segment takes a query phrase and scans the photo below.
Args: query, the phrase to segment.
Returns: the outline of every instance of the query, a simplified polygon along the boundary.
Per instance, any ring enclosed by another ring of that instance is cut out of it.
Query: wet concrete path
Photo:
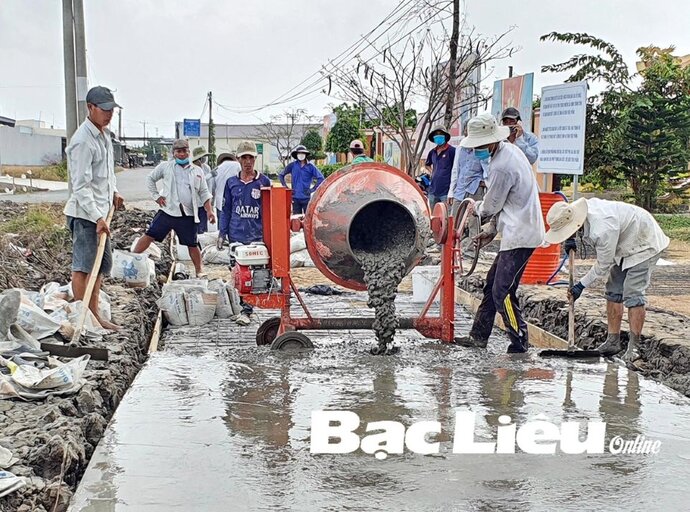
[[[285,354],[254,346],[252,333],[225,322],[201,329],[166,333],[166,351],[153,355],[124,399],[97,450],[75,496],[72,511],[373,510],[683,510],[687,505],[686,488],[690,475],[690,401],[662,385],[643,378],[614,363],[539,359],[535,351],[523,357],[504,354],[508,341],[499,334],[491,340],[488,352],[446,346],[424,339],[412,331],[402,331],[397,338],[403,350],[394,357],[373,357],[366,352],[375,339],[371,332],[310,333],[318,348],[310,353]],[[606,421],[606,453],[581,455],[486,454],[474,455],[451,453],[455,408],[477,413],[476,441],[495,441],[499,415],[509,415],[519,427],[542,413],[557,426],[566,421]],[[310,454],[310,417],[313,410],[345,410],[357,413],[363,423],[388,419],[408,425],[423,419],[442,422],[440,454],[420,455],[409,451],[380,460],[359,450],[349,454]],[[658,455],[614,455],[608,452],[608,442],[616,436],[632,440],[639,434],[661,442]],[[348,298],[307,297],[314,309],[345,314],[353,306],[360,315],[363,297],[355,293]],[[407,295],[400,297],[399,311],[414,310]]]

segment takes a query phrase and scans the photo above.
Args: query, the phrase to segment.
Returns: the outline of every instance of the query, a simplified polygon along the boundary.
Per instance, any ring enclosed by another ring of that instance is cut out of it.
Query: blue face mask
[[[175,159],[176,163],[182,166],[187,166],[185,165],[189,164],[189,158],[182,159],[176,158]]]
[[[443,135],[435,135],[433,138],[434,143],[439,146],[443,145],[446,141],[446,137]]]
[[[484,149],[474,149],[474,155],[477,159],[481,161],[485,161],[489,159],[491,155],[489,150],[486,148],[482,148]]]

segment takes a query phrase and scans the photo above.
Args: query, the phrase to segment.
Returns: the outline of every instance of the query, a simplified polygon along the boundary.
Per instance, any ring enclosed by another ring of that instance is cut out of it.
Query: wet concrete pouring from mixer
[[[399,322],[396,312],[395,299],[398,287],[406,272],[406,260],[415,242],[415,227],[410,217],[399,208],[390,208],[391,203],[381,202],[370,207],[362,219],[359,215],[354,219],[350,233],[350,243],[355,257],[362,267],[369,297],[368,306],[376,311],[373,327],[379,345],[372,351],[378,354],[394,352],[393,341]]]
[[[371,356],[368,351],[371,331],[310,331],[316,350],[288,353],[255,346],[254,329],[276,312],[260,310],[252,328],[242,328],[228,321],[163,333],[165,351],[152,356],[124,399],[93,458],[73,501],[73,511],[266,510],[598,510],[680,510],[687,501],[685,484],[690,476],[690,442],[685,431],[690,417],[690,400],[615,363],[540,359],[534,351],[526,355],[505,355],[508,340],[499,332],[491,337],[488,350],[462,349],[425,339],[415,331],[399,330],[395,337],[402,350],[393,357]],[[567,454],[532,455],[517,448],[515,454],[453,454],[455,413],[459,410],[477,413],[473,436],[478,443],[495,441],[500,416],[509,416],[519,428],[543,415],[556,425],[579,421],[583,436],[590,420],[607,423],[606,443],[617,436],[630,440],[641,434],[662,443],[657,455]],[[314,432],[311,419],[313,411],[350,411],[361,419],[355,433],[364,438],[369,421],[394,421],[408,427],[420,421],[439,421],[443,431],[428,440],[440,442],[438,453],[423,455],[406,448],[381,460],[359,448],[352,453],[320,454],[310,453]],[[304,294],[309,308],[318,316],[370,316],[366,293],[358,292],[323,301],[323,297]],[[402,316],[421,310],[408,294],[398,294],[395,305]],[[466,333],[471,318],[458,306],[458,325]]]

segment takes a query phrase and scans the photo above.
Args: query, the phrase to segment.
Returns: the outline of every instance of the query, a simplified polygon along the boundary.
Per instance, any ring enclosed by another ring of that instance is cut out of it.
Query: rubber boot
[[[636,360],[641,358],[639,350],[639,344],[640,336],[632,333],[630,333],[628,345],[626,351],[623,356],[623,360],[627,363],[632,363]]]
[[[620,333],[612,334],[614,333],[609,333],[605,342],[596,349],[604,356],[612,356],[622,351],[623,349],[622,343],[620,339]]]
[[[474,348],[486,348],[489,340],[480,340],[475,338],[471,336],[463,336],[461,337],[455,337],[454,340],[455,344],[465,347]]]

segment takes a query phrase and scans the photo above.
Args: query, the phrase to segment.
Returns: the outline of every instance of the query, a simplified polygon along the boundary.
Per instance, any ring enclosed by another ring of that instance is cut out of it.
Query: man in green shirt
[[[351,164],[355,164],[367,162],[373,162],[374,160],[364,154],[364,146],[361,140],[355,139],[350,144],[350,152],[352,153],[353,157]]]

